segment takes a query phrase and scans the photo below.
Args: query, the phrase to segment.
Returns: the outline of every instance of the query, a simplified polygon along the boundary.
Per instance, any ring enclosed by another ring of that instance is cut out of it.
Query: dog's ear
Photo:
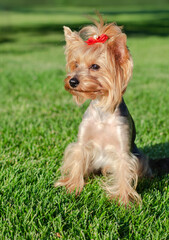
[[[130,54],[127,48],[126,41],[127,43],[127,38],[125,34],[123,33],[119,34],[115,39],[110,39],[108,43],[108,45],[111,50],[111,52],[114,56],[116,63],[119,63],[120,65],[124,63],[130,58]]]
[[[133,66],[133,62],[129,51],[126,44],[127,40],[127,36],[123,33],[121,33],[116,36],[109,39],[108,44],[109,61],[112,63],[112,69],[114,70],[114,74],[110,74],[114,76],[114,77],[112,81],[114,85],[113,85],[112,89],[115,89],[112,91],[114,91],[112,95],[116,97],[115,98],[118,104],[119,104],[124,93],[127,87],[129,81],[132,75]]]
[[[64,26],[63,28],[64,30],[65,39],[66,41],[70,41],[72,37],[73,33],[69,27]]]
[[[70,28],[65,26],[63,27],[64,29],[65,40],[67,45],[75,43],[80,41],[81,43],[82,41],[82,40],[78,34],[77,32],[72,32]]]

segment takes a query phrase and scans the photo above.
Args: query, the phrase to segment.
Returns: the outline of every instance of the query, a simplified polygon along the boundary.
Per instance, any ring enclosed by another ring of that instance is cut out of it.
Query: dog
[[[132,74],[133,68],[133,61],[129,50],[126,44],[127,40],[126,34],[122,32],[122,28],[113,23],[105,24],[101,16],[99,21],[94,20],[94,25],[85,26],[78,32],[73,32],[69,27],[64,27],[64,31],[66,43],[66,48],[65,52],[66,56],[68,73],[65,82],[65,89],[72,94],[77,104],[83,104],[87,99],[91,100],[90,104],[85,113],[79,128],[77,143],[72,143],[65,149],[63,164],[61,168],[62,175],[55,185],[56,187],[61,186],[65,186],[69,192],[75,191],[76,195],[81,192],[89,175],[96,172],[101,172],[105,177],[102,185],[111,199],[115,199],[120,203],[127,204],[131,202],[141,203],[141,198],[136,190],[139,177],[147,176],[152,177],[152,171],[148,159],[140,152],[135,143],[136,132],[134,122],[125,103],[123,97]]]

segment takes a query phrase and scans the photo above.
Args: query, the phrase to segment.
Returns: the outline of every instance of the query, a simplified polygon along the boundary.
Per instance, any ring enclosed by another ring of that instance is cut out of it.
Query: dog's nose
[[[71,78],[69,81],[69,83],[72,88],[76,88],[78,86],[79,82],[80,81],[76,78]]]

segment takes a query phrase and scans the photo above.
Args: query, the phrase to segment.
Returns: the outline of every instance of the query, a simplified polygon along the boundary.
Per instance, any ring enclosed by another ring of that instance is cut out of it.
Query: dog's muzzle
[[[69,83],[72,88],[76,88],[79,84],[79,80],[76,78],[71,78],[69,81]]]

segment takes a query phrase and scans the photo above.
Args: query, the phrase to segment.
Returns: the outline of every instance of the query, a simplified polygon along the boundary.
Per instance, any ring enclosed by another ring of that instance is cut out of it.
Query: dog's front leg
[[[138,176],[137,174],[138,164],[138,160],[133,154],[124,152],[120,153],[114,152],[116,151],[111,149],[107,149],[106,154],[105,160],[108,164],[108,166],[103,169],[103,173],[107,176],[106,180],[104,183],[104,187],[111,199],[113,198],[125,204],[125,205],[129,203],[129,201],[134,201],[139,202],[141,201],[140,197],[136,191],[137,180]]]
[[[89,165],[90,161],[88,151],[86,151],[85,146],[80,143],[72,143],[66,148],[63,161],[63,165],[61,168],[62,177],[55,183],[55,187],[60,186],[64,186],[67,188],[69,192],[73,192],[75,189],[76,194],[80,193],[82,190],[85,183],[84,180],[85,175],[87,175],[89,170]]]

